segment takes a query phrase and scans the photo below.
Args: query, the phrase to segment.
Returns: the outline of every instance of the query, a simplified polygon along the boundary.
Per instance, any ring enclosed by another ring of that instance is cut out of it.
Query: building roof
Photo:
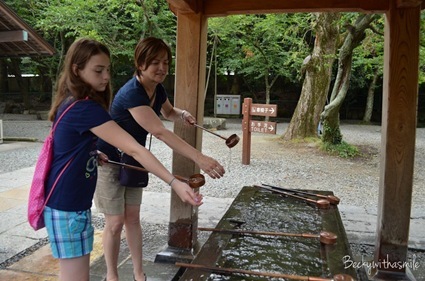
[[[55,49],[34,30],[26,23],[10,8],[1,0],[0,1],[0,57],[14,57],[39,56],[52,55],[56,53]]]

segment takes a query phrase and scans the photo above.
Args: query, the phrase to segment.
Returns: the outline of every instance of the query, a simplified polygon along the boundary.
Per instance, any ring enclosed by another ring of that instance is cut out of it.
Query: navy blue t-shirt
[[[149,97],[144,88],[134,76],[124,85],[118,91],[113,100],[110,111],[112,119],[116,122],[126,131],[131,135],[141,144],[145,146],[148,132],[138,124],[136,120],[132,116],[128,109],[144,105],[150,106],[150,102]],[[168,98],[165,88],[159,83],[156,88],[155,101],[152,108],[159,117],[162,106]],[[108,155],[109,159],[115,161],[119,161],[119,154],[117,153],[117,149],[100,139],[98,140],[98,149]]]
[[[91,208],[97,179],[97,160],[96,145],[97,137],[89,130],[104,123],[112,119],[106,110],[96,102],[88,99],[79,101],[65,114],[58,124],[54,133],[53,158],[52,166],[46,186],[46,197],[49,192],[54,182],[68,161],[72,158],[72,161],[60,178],[47,205],[52,208],[65,211],[83,211]],[[59,108],[56,118],[66,109],[71,102],[66,102]]]

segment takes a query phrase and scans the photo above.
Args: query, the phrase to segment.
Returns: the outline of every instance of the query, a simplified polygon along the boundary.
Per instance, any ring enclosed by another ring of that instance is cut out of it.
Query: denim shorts
[[[125,205],[141,205],[142,200],[143,188],[126,187],[121,185],[118,178],[119,176],[120,167],[106,165],[98,167],[98,178],[94,198],[96,209],[101,213],[111,215],[122,215],[125,211]]]
[[[61,259],[81,257],[88,254],[93,250],[94,234],[94,228],[92,225],[91,210],[72,212],[56,210],[46,206],[44,210],[44,218],[48,235],[50,242],[53,257]]]

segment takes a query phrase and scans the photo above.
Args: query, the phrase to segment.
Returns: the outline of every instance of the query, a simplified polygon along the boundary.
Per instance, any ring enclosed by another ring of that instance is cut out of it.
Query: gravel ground
[[[306,188],[314,190],[324,190],[333,191],[341,200],[341,204],[346,204],[354,206],[367,206],[371,208],[377,208],[379,180],[379,157],[381,137],[381,126],[369,125],[370,126],[341,123],[341,129],[344,140],[349,143],[358,146],[363,156],[352,159],[345,159],[327,155],[317,149],[316,145],[311,143],[294,143],[290,144],[283,142],[279,138],[287,128],[287,123],[278,123],[276,135],[252,133],[250,165],[242,165],[242,131],[240,119],[227,119],[226,130],[216,131],[221,135],[227,137],[235,133],[241,137],[240,143],[231,149],[227,148],[224,140],[204,131],[202,152],[215,158],[226,168],[226,174],[222,179],[212,180],[207,175],[205,186],[201,189],[204,196],[231,198],[235,197],[243,186],[264,183],[293,188]],[[0,174],[31,166],[35,164],[41,146],[41,142],[49,132],[50,122],[46,121],[24,120],[16,120],[16,117],[8,118],[3,118],[4,137],[35,138],[40,142],[29,142],[22,144],[20,148],[7,150],[0,153]],[[415,166],[412,200],[412,214],[423,209],[423,203],[425,199],[425,128],[417,128]],[[153,139],[151,150],[167,168],[171,169],[172,151],[159,140]],[[149,190],[153,192],[169,192],[167,185],[154,176],[151,176]],[[373,256],[373,247],[367,245],[351,244],[353,254],[360,256],[364,255]],[[409,250],[408,257],[415,258],[423,267],[425,264],[425,253],[421,251]],[[164,121],[166,126],[172,130],[172,123]]]
[[[202,151],[207,155],[214,157],[227,169],[224,178],[213,180],[207,176],[205,186],[201,189],[204,196],[231,198],[235,197],[243,186],[263,183],[294,188],[306,188],[314,190],[331,190],[344,202],[357,206],[376,206],[378,201],[379,173],[379,155],[381,136],[380,126],[370,125],[341,124],[341,129],[345,142],[358,146],[364,155],[353,159],[347,159],[326,155],[318,150],[315,144],[302,143],[290,144],[283,142],[279,138],[287,128],[287,123],[278,123],[276,135],[253,133],[251,140],[251,156],[249,165],[242,165],[242,132],[240,119],[227,119],[226,124],[226,130],[216,131],[221,135],[225,137],[236,134],[241,137],[240,143],[231,149],[226,146],[224,140],[207,132],[203,132],[203,146]],[[35,165],[36,160],[43,141],[50,129],[50,122],[46,121],[22,120],[16,120],[16,116],[9,119],[4,118],[3,123],[4,137],[34,138],[40,141],[23,143],[19,149],[10,149],[0,153],[0,174]],[[425,128],[417,128],[415,166],[412,201],[412,210],[421,209],[425,200]],[[153,137],[151,150],[167,168],[171,169],[172,151],[162,142]],[[169,192],[168,186],[154,176],[151,176],[149,191],[158,192]],[[166,126],[172,130],[172,122],[163,121]]]

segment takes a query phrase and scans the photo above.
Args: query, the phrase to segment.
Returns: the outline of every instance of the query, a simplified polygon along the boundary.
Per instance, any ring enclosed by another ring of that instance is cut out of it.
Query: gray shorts
[[[109,165],[98,166],[98,177],[97,184],[94,196],[94,200],[97,210],[102,213],[110,215],[124,215],[125,205],[141,205],[143,188],[126,187],[119,184],[119,175],[120,167]]]

